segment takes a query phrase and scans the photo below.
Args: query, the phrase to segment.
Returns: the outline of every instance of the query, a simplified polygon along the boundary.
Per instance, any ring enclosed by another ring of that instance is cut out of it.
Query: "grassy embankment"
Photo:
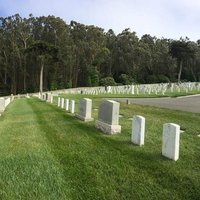
[[[200,115],[185,112],[173,111],[165,109],[154,108],[146,106],[121,104],[120,113],[123,117],[119,118],[122,126],[122,133],[117,135],[105,135],[94,128],[94,122],[84,123],[74,118],[74,116],[59,108],[36,99],[17,99],[7,107],[0,119],[0,199],[93,199],[105,200],[110,199],[171,199],[199,199],[200,195],[200,138],[196,136],[200,134]],[[180,159],[176,162],[167,159],[161,156],[162,125],[167,122],[173,122],[181,125],[185,132],[181,134],[180,155]],[[131,132],[131,118],[135,113],[146,117],[146,128],[145,145],[141,147],[131,144],[130,140]],[[97,108],[100,100],[96,98],[93,101],[93,108]],[[96,118],[98,110],[93,109],[93,117]],[[72,97],[77,101],[81,96]]]

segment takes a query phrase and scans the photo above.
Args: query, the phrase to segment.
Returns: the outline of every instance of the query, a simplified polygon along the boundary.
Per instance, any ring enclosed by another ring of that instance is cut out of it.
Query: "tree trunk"
[[[4,53],[5,61],[5,65],[4,78],[4,83],[6,86],[7,82],[7,71],[8,61],[7,56],[5,51],[3,51]]]
[[[24,58],[24,64],[23,77],[23,85],[25,93],[27,89],[26,84],[27,86],[26,81],[26,75],[27,71],[26,66],[27,62],[26,61],[26,55]],[[24,40],[24,48],[26,51],[27,47],[26,40]]]
[[[5,67],[4,76],[4,83],[6,86],[7,82],[7,69]]]
[[[26,91],[26,66],[24,66],[24,71],[23,76],[24,74],[23,79],[23,85],[25,93]],[[25,63],[25,65],[26,65],[26,64]]]
[[[44,63],[45,62],[41,61],[41,65],[40,74],[40,94],[42,94],[43,90],[43,75],[44,67]]]
[[[77,87],[77,83],[78,79],[79,71],[78,67],[75,67],[74,72],[73,82],[72,87]]]
[[[193,76],[193,81],[195,81],[196,83],[197,79],[193,69],[193,66],[195,66],[196,63],[193,61],[193,65],[190,64],[189,63],[190,68],[189,66],[191,72],[192,78]]]
[[[179,67],[178,80],[178,82],[180,82],[182,70],[183,62],[184,61],[180,60]]]
[[[11,93],[16,95],[17,91],[17,88],[16,83],[17,85],[16,80],[16,72],[14,71],[12,75],[11,89]]]

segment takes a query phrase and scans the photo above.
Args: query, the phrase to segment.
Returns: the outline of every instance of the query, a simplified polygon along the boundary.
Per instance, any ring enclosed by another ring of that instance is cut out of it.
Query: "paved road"
[[[200,113],[200,95],[196,96],[190,96],[178,98],[113,98],[113,100],[120,101],[127,101],[127,99],[128,99],[130,103],[140,104],[144,105],[148,105],[158,107],[171,109],[178,110],[187,111],[189,112]]]

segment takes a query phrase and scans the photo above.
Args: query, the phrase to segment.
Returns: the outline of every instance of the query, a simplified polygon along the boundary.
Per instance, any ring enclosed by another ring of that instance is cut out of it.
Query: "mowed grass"
[[[54,105],[49,104],[33,98],[31,99],[18,99],[11,103],[0,118],[0,199],[81,199],[85,200],[130,199],[200,199],[200,137],[196,136],[200,134],[200,115],[190,113],[154,108],[146,106],[121,104],[120,113],[123,117],[119,118],[122,126],[122,133],[117,135],[106,135],[95,129],[94,122],[85,123],[78,120],[72,115]],[[162,136],[162,129],[163,123],[171,122],[179,124],[186,131],[181,134],[180,151],[180,159],[176,162],[167,159],[161,156]],[[141,147],[131,144],[130,140],[131,134],[131,117],[136,114],[143,115],[146,119],[146,126],[145,145]],[[94,99],[93,108],[97,108],[101,99]],[[93,117],[96,119],[98,111],[93,109]],[[74,97],[78,103],[79,97]]]
[[[165,92],[164,96],[161,92],[157,93],[158,94],[151,92],[153,93],[148,94],[147,92],[143,94],[144,93],[138,93],[140,94],[134,93],[136,94],[122,93],[118,94],[110,93],[92,94],[75,94],[77,95],[71,94],[67,94],[68,97],[71,96],[74,98],[74,95],[76,98],[80,97],[84,96],[84,97],[97,99],[102,98],[151,98],[168,97],[178,97],[192,95],[200,95],[200,90],[194,90],[186,92],[182,90],[180,91],[174,90],[174,92],[172,92],[169,89]],[[64,93],[62,96],[66,96]]]

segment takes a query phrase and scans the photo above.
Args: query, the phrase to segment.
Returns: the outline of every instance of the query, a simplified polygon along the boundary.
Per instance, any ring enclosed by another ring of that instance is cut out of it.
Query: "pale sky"
[[[181,37],[185,38],[186,36],[195,41],[200,38],[200,0],[0,0],[0,17],[6,17],[18,13],[23,17],[27,17],[31,12],[35,17],[42,16],[54,15],[63,19],[68,23],[72,20],[89,25],[94,25],[105,29],[106,32],[109,29],[113,29],[116,35],[126,28],[130,28],[131,30],[136,32],[138,37],[140,37],[145,34],[149,34],[158,38],[165,37],[165,38],[178,39]]]

